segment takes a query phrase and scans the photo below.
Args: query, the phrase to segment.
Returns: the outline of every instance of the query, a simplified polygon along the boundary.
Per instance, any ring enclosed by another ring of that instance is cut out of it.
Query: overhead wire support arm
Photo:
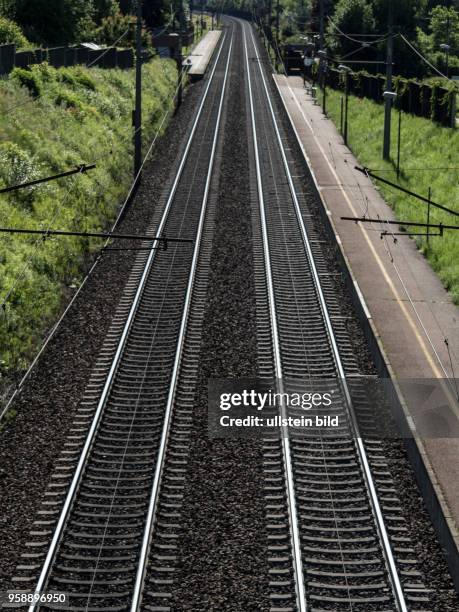
[[[364,217],[353,217],[343,216],[339,218],[345,221],[349,221],[374,224],[391,225],[397,225],[401,227],[422,227],[428,229],[435,229],[439,230],[439,234],[429,234],[435,236],[443,236],[444,230],[459,230],[459,225],[448,225],[440,223],[436,224],[421,222],[406,221]],[[405,232],[394,234],[386,230],[381,230],[383,235],[412,235]],[[426,234],[418,234],[425,236]],[[417,234],[411,234],[414,235],[419,235]]]
[[[166,251],[168,243],[193,243],[193,239],[177,238],[172,238],[163,234],[160,236],[153,236],[134,234],[122,234],[107,232],[83,232],[60,230],[55,230],[49,229],[45,230],[16,228],[6,228],[0,227],[0,233],[17,234],[24,234],[41,235],[45,238],[52,236],[68,236],[111,239],[131,240],[135,240],[155,242],[162,242]],[[125,249],[128,250],[135,250],[133,249]]]
[[[83,173],[96,168],[96,164],[83,164],[75,168],[75,169],[63,172],[58,174],[43,178],[34,180],[3,188],[0,189],[0,194],[7,193],[34,186],[69,176],[76,174]]]
[[[459,212],[451,209],[435,202],[426,197],[416,193],[386,179],[380,176],[375,174],[371,169],[365,167],[361,167],[355,166],[355,169],[362,173],[375,179],[415,198],[420,200],[431,206],[433,206],[450,214],[459,217]]]

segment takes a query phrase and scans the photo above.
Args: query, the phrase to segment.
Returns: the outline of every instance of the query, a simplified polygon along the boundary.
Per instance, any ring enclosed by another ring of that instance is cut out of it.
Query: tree
[[[25,37],[22,32],[20,27],[14,22],[4,17],[0,17],[0,44],[15,43],[17,47],[26,47],[30,44]]]
[[[0,0],[0,15],[8,18],[13,19],[14,17],[14,8],[15,4],[14,0]]]
[[[94,9],[93,14],[93,19],[97,24],[101,23],[103,19],[115,16],[119,12],[120,8],[119,3],[115,0],[93,0]]]
[[[414,40],[416,36],[416,26],[420,18],[425,15],[426,7],[426,0],[378,0],[372,2],[375,19],[376,32],[383,34],[387,32],[389,8],[389,2],[392,6],[394,27],[396,32],[402,32],[409,40]]]
[[[27,38],[39,44],[50,45],[68,44],[80,41],[91,34],[94,24],[92,20],[94,13],[94,6],[91,0],[17,0],[14,6],[14,19],[22,28]]]
[[[183,1],[178,2],[175,0],[172,2],[165,0],[143,0],[143,17],[148,28],[153,29],[158,27],[170,20],[171,12],[171,6],[173,9],[175,14],[178,15],[180,10],[183,10]],[[182,7],[178,6],[182,4]]]
[[[375,20],[371,5],[365,0],[339,0],[327,29],[328,34],[327,39],[328,46],[332,49],[335,54],[342,56],[355,51],[359,48],[360,44],[351,39],[357,34],[373,34],[375,30]]]
[[[334,5],[337,3],[332,0],[311,0],[311,22],[312,30],[319,33],[320,29],[320,5],[323,1],[324,23],[324,28],[326,29],[328,21],[327,16],[331,16],[334,10]]]
[[[417,42],[420,49],[427,59],[441,71],[450,73],[451,69],[456,74],[459,70],[459,13],[453,8],[449,8],[438,5],[431,10],[427,33],[419,27],[417,35]],[[449,50],[442,49],[441,45],[449,44]]]
[[[438,5],[430,13],[430,28],[431,33],[430,37],[433,50],[438,50],[441,44],[450,44],[450,53],[453,55],[459,55],[459,15],[454,8],[449,8]]]

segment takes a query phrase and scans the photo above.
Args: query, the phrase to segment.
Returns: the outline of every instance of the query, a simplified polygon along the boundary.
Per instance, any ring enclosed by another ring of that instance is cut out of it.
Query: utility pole
[[[389,34],[387,42],[386,73],[386,77],[385,92],[392,92],[392,80],[393,58],[393,0],[389,0],[388,15],[388,30]],[[391,118],[392,100],[391,96],[385,96],[384,132],[383,151],[383,157],[386,161],[390,159],[391,122]]]
[[[137,16],[136,39],[136,88],[135,92],[134,129],[134,178],[140,182],[140,172],[142,161],[142,0],[137,0]]]
[[[325,17],[324,12],[324,0],[319,0],[320,22],[320,28],[319,33],[320,31],[320,49],[323,50],[325,45],[324,32],[324,21]]]
[[[201,38],[203,34],[203,27],[204,9],[204,0],[201,0],[201,17],[200,15],[201,23]]]
[[[276,39],[277,45],[279,48],[280,40],[279,42],[280,26],[280,0],[277,0],[276,9]]]
[[[324,59],[325,51],[324,24],[324,0],[319,0],[320,21],[319,22],[319,80],[318,78],[319,84],[323,87],[324,93],[324,114],[325,112],[325,89],[326,85],[325,81],[326,79],[325,72],[326,68]]]
[[[181,0],[179,2],[179,37],[177,53],[176,62],[177,62],[178,82],[177,100],[176,107],[175,111],[181,106],[183,97],[183,57],[182,53],[183,45],[183,37],[185,25],[183,6],[183,4]]]

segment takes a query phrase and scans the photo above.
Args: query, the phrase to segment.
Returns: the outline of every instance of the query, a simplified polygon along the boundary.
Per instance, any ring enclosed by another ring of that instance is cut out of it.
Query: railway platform
[[[455,395],[455,379],[459,374],[459,311],[436,275],[410,238],[399,235],[395,242],[390,235],[382,238],[383,225],[345,221],[341,217],[365,217],[393,220],[395,215],[370,179],[354,168],[359,164],[331,120],[324,116],[321,108],[305,90],[301,77],[274,75],[275,82],[310,168],[342,257],[349,271],[349,278],[362,300],[367,327],[371,329],[385,368],[397,381],[436,379],[447,389],[448,405],[442,415],[450,432],[457,431],[459,424],[459,404]],[[458,567],[459,549],[459,436],[450,433],[448,437],[433,435],[414,434],[415,451],[410,457],[423,495],[451,567],[456,570],[455,588],[459,588]],[[407,422],[415,427],[422,418],[424,408],[416,393],[402,392],[401,400]],[[398,231],[396,224],[391,231]]]
[[[193,50],[192,53],[185,58],[185,65],[189,66],[188,73],[192,81],[202,79],[210,62],[216,47],[220,39],[221,34],[221,30],[211,30],[206,34]]]

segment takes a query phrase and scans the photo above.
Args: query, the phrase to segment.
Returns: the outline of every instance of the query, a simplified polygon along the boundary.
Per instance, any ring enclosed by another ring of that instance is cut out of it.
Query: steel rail
[[[272,334],[275,372],[275,376],[278,381],[279,391],[283,394],[283,378],[280,345],[277,324],[277,317],[272,272],[271,268],[265,211],[264,192],[257,138],[257,127],[254,107],[251,76],[248,55],[246,28],[243,23],[245,55],[248,80],[248,86],[256,167],[259,204],[263,242],[264,262],[265,266]],[[295,580],[297,603],[299,612],[306,612],[307,608],[302,563],[301,545],[295,495],[289,437],[287,428],[283,427],[281,436],[287,488],[287,503],[289,514],[290,532],[293,557],[293,568]],[[282,403],[281,408],[282,417],[286,416],[285,407]]]
[[[146,262],[144,271],[141,278],[109,372],[89,431],[68,492],[49,548],[36,586],[34,592],[35,596],[42,593],[60,540],[84,469],[113,380],[118,367],[133,320],[157,252],[156,250],[152,250]],[[163,211],[157,232],[158,236],[162,234],[171,208],[196,131],[216,70],[226,37],[226,33],[223,38],[207,85],[205,90],[174,181],[166,204]],[[35,612],[41,603],[37,601],[29,606],[28,612]]]
[[[170,384],[160,445],[158,452],[154,477],[145,527],[134,592],[133,600],[131,606],[131,612],[137,612],[139,609],[152,533],[161,481],[165,460],[171,422],[172,412],[177,386],[192,298],[206,213],[210,190],[221,121],[232,52],[234,34],[232,33],[226,66],[217,119],[202,204],[191,268],[186,294],[183,314],[178,338],[172,375]]]
[[[372,475],[363,440],[360,435],[345,372],[337,344],[328,310],[307,232],[302,216],[293,180],[288,163],[284,147],[275,115],[264,73],[260,63],[256,62],[260,72],[278,142],[298,221],[314,280],[332,349],[338,373],[340,378],[356,439],[358,452],[370,496],[370,500],[383,546],[383,550],[387,565],[396,603],[400,612],[408,612],[407,605],[387,531]],[[256,55],[259,60],[258,51],[251,26],[249,26]]]

